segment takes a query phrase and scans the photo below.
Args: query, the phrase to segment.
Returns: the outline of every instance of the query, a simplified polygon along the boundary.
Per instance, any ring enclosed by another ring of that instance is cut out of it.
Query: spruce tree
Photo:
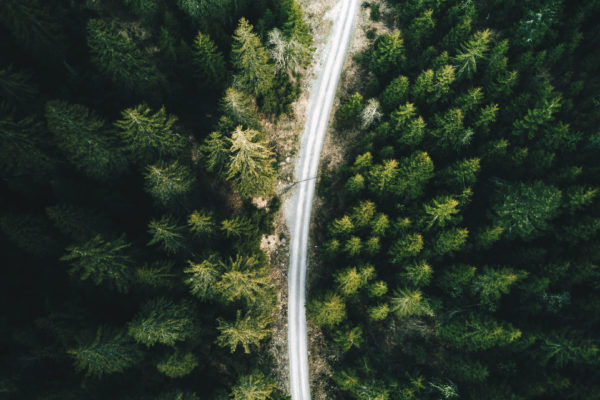
[[[275,391],[277,386],[276,382],[272,378],[265,376],[261,371],[254,371],[250,374],[242,376],[238,379],[237,384],[232,389],[230,396],[234,400],[264,400],[273,399],[272,395]]]
[[[231,323],[219,318],[217,328],[220,333],[217,339],[217,344],[222,347],[228,347],[233,354],[241,344],[245,354],[249,354],[252,346],[260,349],[260,342],[269,336],[270,331],[267,327],[267,320],[248,314],[242,318],[239,310],[235,321]]]
[[[237,73],[234,78],[243,90],[256,96],[264,95],[271,90],[275,73],[275,67],[270,63],[268,50],[262,44],[259,37],[253,32],[253,28],[245,18],[241,18],[238,26],[234,33],[231,54],[231,61]]]
[[[49,131],[55,135],[58,146],[79,171],[91,178],[106,181],[114,178],[125,170],[127,163],[115,133],[105,121],[87,108],[81,105],[72,105],[62,101],[51,101],[46,103],[45,115]]]
[[[314,299],[309,303],[308,310],[308,317],[318,326],[320,326],[332,328],[342,322],[346,317],[346,307],[344,302],[340,296],[332,293],[328,293],[322,299]]]
[[[400,31],[396,30],[391,33],[387,33],[379,36],[374,42],[373,49],[370,56],[369,65],[371,71],[383,78],[387,78],[391,73],[396,72],[403,66],[405,61],[404,46],[404,42],[402,37]]]
[[[239,125],[234,131],[230,140],[231,145],[229,149],[230,155],[230,160],[227,173],[227,180],[232,180],[236,188],[243,197],[258,196],[264,196],[268,195],[272,192],[275,178],[275,174],[270,162],[272,153],[266,142],[258,138],[259,132],[250,129],[244,130]]]
[[[474,34],[470,40],[462,44],[461,49],[454,58],[459,77],[465,77],[468,79],[472,78],[477,71],[477,65],[481,60],[485,59],[488,51],[491,40],[491,34],[490,30],[483,30]]]
[[[122,87],[129,91],[148,91],[156,88],[160,80],[160,75],[155,66],[141,50],[128,38],[118,32],[116,27],[98,19],[90,19],[87,24],[87,41],[92,57],[92,61],[102,73],[118,87]]]
[[[188,261],[188,266],[183,272],[189,276],[185,279],[185,283],[190,287],[190,292],[199,298],[204,300],[209,299],[218,294],[216,287],[220,277],[221,272],[216,257],[212,256],[199,263]]]
[[[205,139],[203,144],[200,148],[206,170],[217,175],[219,175],[225,170],[229,156],[227,140],[220,132],[211,132]]]
[[[193,353],[189,352],[183,354],[176,350],[173,354],[157,363],[157,370],[168,377],[173,378],[180,378],[188,375],[198,366],[199,362],[197,357]]]
[[[190,304],[183,302],[176,304],[171,300],[164,297],[160,297],[149,300],[143,304],[140,311],[129,324],[128,334],[133,337],[136,342],[151,347],[158,343],[173,346],[178,342],[185,341],[195,333],[195,325],[192,318],[193,312],[193,308]]]
[[[216,292],[227,302],[233,302],[239,300],[243,300],[249,305],[254,304],[267,295],[267,292],[271,286],[271,282],[264,266],[254,255],[249,257],[237,255],[235,259],[231,258],[228,263],[222,263],[224,271],[215,287]]]
[[[147,167],[145,176],[146,188],[147,192],[151,195],[158,204],[164,207],[168,207],[182,200],[182,198],[192,190],[195,181],[188,168],[180,164],[176,161],[169,163],[161,162]]]
[[[132,157],[142,165],[160,158],[172,156],[179,156],[187,146],[187,139],[176,131],[174,126],[177,121],[177,117],[171,115],[167,115],[165,108],[161,107],[157,112],[153,113],[147,105],[141,104],[133,108],[126,109],[121,113],[122,119],[115,122],[119,135],[125,144]]]
[[[97,331],[92,340],[88,340],[81,343],[76,347],[68,350],[68,354],[74,358],[76,371],[85,371],[86,376],[97,378],[102,378],[103,376],[121,372],[135,365],[139,360],[141,355],[139,350],[129,340],[122,332],[117,331],[104,327],[100,327]]]
[[[227,73],[226,62],[224,57],[215,44],[208,35],[199,31],[193,43],[193,58],[196,74],[202,86],[219,86],[223,85]]]
[[[83,280],[91,279],[96,286],[105,285],[120,292],[127,292],[131,281],[131,260],[126,251],[132,244],[126,242],[124,236],[112,241],[107,241],[100,235],[96,235],[95,237],[80,245],[73,245],[66,248],[68,253],[60,258],[63,261],[69,261],[71,265],[69,272]]]
[[[164,251],[170,254],[175,254],[184,248],[185,248],[185,239],[183,234],[184,228],[178,225],[174,217],[169,215],[164,215],[158,220],[155,219],[151,220],[148,226],[148,232],[152,238],[146,245],[151,246],[157,244],[161,246]]]

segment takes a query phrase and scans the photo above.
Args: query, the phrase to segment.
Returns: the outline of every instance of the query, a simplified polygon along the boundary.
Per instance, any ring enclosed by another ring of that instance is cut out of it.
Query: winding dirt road
[[[315,189],[315,179],[317,174],[321,150],[340,74],[355,22],[359,0],[340,0],[336,7],[340,7],[325,49],[325,54],[317,80],[313,85],[310,93],[307,118],[299,155],[295,168],[295,176],[298,183],[288,215],[288,224],[291,233],[290,254],[290,265],[288,275],[288,340],[290,383],[290,392],[293,400],[310,400],[305,305],[305,291],[308,239],[312,207]]]

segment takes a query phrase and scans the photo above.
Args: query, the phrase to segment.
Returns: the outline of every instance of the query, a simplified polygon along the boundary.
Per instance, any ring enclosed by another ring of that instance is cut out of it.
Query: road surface
[[[290,250],[290,266],[288,274],[288,340],[290,383],[290,392],[293,400],[310,400],[305,307],[305,290],[308,238],[312,206],[315,189],[315,178],[317,174],[320,154],[340,74],[355,22],[359,0],[339,0],[338,11],[325,51],[318,77],[311,89],[305,127],[298,159],[296,160],[295,180],[299,182],[288,213],[288,224],[291,233]]]

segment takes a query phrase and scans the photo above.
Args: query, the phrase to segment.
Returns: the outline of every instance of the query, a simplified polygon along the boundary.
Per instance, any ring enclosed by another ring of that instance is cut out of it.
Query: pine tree
[[[37,89],[30,83],[30,75],[22,71],[14,70],[11,64],[8,67],[0,69],[0,111],[4,111],[8,114],[14,114],[16,106],[24,106],[34,99],[37,94]]]
[[[270,162],[272,153],[267,144],[262,140],[258,139],[258,132],[250,129],[246,130],[242,130],[242,126],[238,126],[232,134],[230,151],[230,161],[227,173],[227,180],[231,180],[234,184],[242,197],[248,197],[256,195],[261,196],[269,195],[272,192],[275,178],[275,174]]]
[[[97,234],[95,231],[106,226],[105,222],[102,216],[98,214],[93,210],[77,206],[70,204],[61,203],[46,208],[46,213],[55,226],[60,232],[74,241],[85,241],[90,239]]]
[[[171,288],[175,286],[174,280],[179,276],[173,270],[174,263],[172,261],[164,260],[158,260],[135,270],[135,281],[142,286],[153,288]]]
[[[459,298],[469,291],[476,272],[476,268],[472,266],[462,264],[458,264],[446,268],[441,271],[439,279],[437,279],[437,285],[452,298]]]
[[[456,161],[452,164],[440,172],[440,180],[443,184],[453,188],[462,189],[472,186],[477,180],[480,169],[480,158],[473,158],[471,159],[464,159]]]
[[[412,286],[417,288],[422,287],[429,285],[433,275],[433,270],[431,266],[426,262],[422,261],[411,265],[407,265],[404,269],[405,272],[402,275],[407,282]]]
[[[220,333],[217,339],[217,344],[222,347],[229,347],[232,354],[241,345],[244,350],[244,353],[249,354],[252,346],[260,349],[260,342],[269,336],[270,332],[267,321],[263,318],[259,318],[248,314],[242,319],[241,313],[238,309],[236,320],[231,323],[219,318],[217,328]]]
[[[454,107],[459,109],[466,114],[467,114],[475,110],[475,109],[482,101],[484,97],[484,93],[481,87],[477,87],[468,90],[467,92],[459,96],[454,100],[453,105]]]
[[[405,76],[401,75],[396,78],[390,82],[390,84],[386,87],[381,96],[381,101],[385,111],[390,111],[395,109],[399,106],[406,101],[407,96],[409,92],[410,80]]]
[[[208,34],[198,32],[193,44],[193,60],[196,74],[202,86],[218,86],[223,85],[227,72],[225,58],[211,39]]]
[[[571,365],[583,364],[584,365],[597,365],[599,349],[597,345],[587,338],[583,338],[575,332],[569,331],[567,329],[560,331],[555,331],[545,334],[541,337],[540,354],[540,362],[543,367],[550,363],[559,368]]]
[[[385,319],[386,319],[390,312],[390,308],[389,308],[388,304],[384,303],[369,308],[368,311],[369,318],[373,321],[381,321]]]
[[[205,167],[207,171],[219,175],[225,170],[229,155],[227,145],[227,141],[220,132],[211,132],[205,139],[203,144],[200,148],[202,155]]]
[[[390,262],[397,264],[401,263],[404,259],[417,256],[422,250],[424,245],[423,238],[420,234],[416,233],[412,233],[403,236],[394,243],[391,247],[389,252],[390,258]]]
[[[212,256],[199,263],[188,262],[189,267],[182,271],[190,277],[185,279],[185,283],[190,287],[190,292],[201,299],[205,300],[211,298],[217,294],[216,287],[218,281],[220,277],[219,265],[214,256]]]
[[[356,194],[363,190],[365,187],[365,180],[363,176],[358,173],[348,179],[345,185],[345,190],[351,194]]]
[[[518,281],[524,278],[528,275],[526,271],[520,271],[516,272],[509,268],[494,268],[484,267],[483,272],[477,276],[473,283],[472,289],[473,293],[479,295],[480,299],[480,303],[490,311],[494,311],[497,309],[499,300],[502,294],[508,294],[511,287]]]
[[[154,199],[160,205],[167,207],[180,200],[191,191],[195,181],[188,168],[174,161],[169,164],[161,161],[154,165],[151,165],[146,168],[145,180],[146,184],[146,190]]]
[[[44,134],[44,129],[42,124],[33,117],[26,117],[17,121],[8,117],[0,116],[0,160],[0,172],[5,177],[15,177],[31,175],[41,178],[53,170],[53,163],[50,158],[42,149]]]
[[[266,296],[267,292],[271,286],[271,282],[265,268],[255,256],[250,257],[237,255],[235,259],[230,258],[229,263],[223,265],[225,270],[215,288],[216,292],[227,302],[233,302],[241,299],[245,301],[248,305],[252,305]]]
[[[306,47],[310,47],[312,44],[312,37],[309,26],[304,20],[304,15],[302,9],[297,0],[284,0],[281,5],[281,12],[285,20],[283,27],[283,31],[287,37],[297,41]]]
[[[424,298],[422,293],[418,290],[405,289],[396,291],[394,295],[390,300],[391,304],[391,311],[395,313],[398,318],[402,318],[416,316],[434,316],[434,313],[426,299]]]
[[[414,50],[416,50],[420,48],[423,42],[427,41],[433,33],[435,26],[435,21],[432,16],[433,14],[433,9],[426,9],[419,16],[413,19],[407,30],[407,41]]]
[[[124,236],[112,241],[105,241],[100,234],[80,245],[74,245],[67,247],[68,253],[60,258],[63,261],[70,261],[71,267],[69,271],[71,274],[78,275],[81,280],[91,279],[97,286],[104,284],[121,292],[127,292],[131,279],[131,259],[125,250],[132,245],[124,241]]]
[[[473,133],[473,131],[465,128],[463,124],[464,118],[463,112],[457,108],[449,110],[442,115],[435,115],[435,121],[436,129],[432,130],[432,135],[436,137],[436,144],[443,148],[452,148],[457,150],[469,144]]]
[[[330,234],[337,236],[345,236],[353,232],[355,228],[354,224],[349,216],[343,216],[343,217],[336,219],[330,224],[329,229]]]
[[[348,268],[342,271],[338,272],[335,276],[338,292],[347,297],[354,295],[360,288],[365,286],[370,280],[374,278],[374,267],[370,265],[365,265],[360,267],[360,270],[355,267]]]
[[[373,47],[370,57],[370,70],[380,77],[388,77],[391,73],[396,72],[403,66],[405,61],[404,48],[404,43],[400,31],[396,30],[394,32],[387,34],[380,35],[375,41]]]
[[[142,164],[148,163],[164,157],[177,156],[181,154],[187,146],[187,140],[180,134],[174,131],[174,126],[177,121],[177,117],[167,115],[165,108],[163,107],[154,113],[147,105],[141,104],[133,108],[126,109],[121,113],[122,119],[115,122],[115,126],[119,129],[119,134],[133,158],[137,161]]]
[[[439,255],[443,255],[452,254],[461,249],[465,245],[469,232],[466,228],[454,228],[452,229],[444,230],[438,235],[435,241],[434,247],[434,251]]]
[[[259,234],[256,232],[256,228],[250,218],[243,216],[237,216],[221,221],[221,225],[220,230],[224,233],[227,238],[236,237],[234,238],[246,237],[250,237],[254,234]]]
[[[351,257],[354,257],[360,254],[363,248],[363,246],[361,238],[357,236],[352,236],[346,240],[345,243],[343,250],[346,253]]]
[[[313,299],[309,304],[308,310],[308,314],[311,320],[318,326],[322,326],[331,328],[340,323],[346,318],[346,309],[345,304],[339,295],[328,293],[321,300],[317,299]]]
[[[92,55],[92,61],[104,75],[116,85],[130,91],[137,90],[148,91],[156,88],[160,79],[159,72],[151,62],[130,39],[119,33],[114,25],[109,26],[104,21],[97,19],[90,19],[87,24],[87,42]]]
[[[397,160],[391,159],[393,160],[385,160],[382,165],[374,165],[369,174],[369,189],[376,194],[383,196],[391,193],[398,178],[399,172],[399,164]]]
[[[269,54],[266,48],[262,44],[259,37],[253,32],[253,28],[245,18],[241,18],[238,26],[234,33],[231,54],[231,61],[237,73],[235,77],[237,82],[243,90],[256,96],[264,95],[272,89],[275,72],[275,67],[269,61]]]
[[[520,183],[510,184],[501,186],[494,196],[492,207],[497,224],[504,228],[505,236],[511,239],[517,237],[527,240],[539,235],[550,228],[549,220],[558,215],[562,196],[561,191],[553,186],[549,186],[540,181],[536,181],[532,184]]]
[[[173,346],[178,342],[186,340],[195,333],[193,320],[191,318],[192,312],[192,308],[190,304],[184,302],[177,304],[167,298],[161,297],[149,300],[143,304],[140,311],[129,324],[128,334],[133,337],[136,342],[151,347],[158,343]]]
[[[189,352],[182,354],[176,350],[173,354],[159,362],[156,366],[158,371],[171,378],[180,378],[188,375],[198,366],[199,362],[197,357],[193,353]]]
[[[204,210],[199,211],[195,209],[189,216],[187,220],[188,226],[190,231],[194,234],[201,237],[210,237],[215,233],[216,229],[216,224],[214,220],[214,216],[212,212]]]
[[[245,93],[234,88],[228,88],[225,93],[221,102],[221,109],[224,114],[231,119],[234,124],[253,128],[259,127],[257,110],[252,98]]]
[[[276,382],[271,378],[265,376],[261,371],[253,371],[251,374],[242,376],[238,380],[237,384],[232,389],[230,396],[233,400],[262,400],[273,399],[272,395],[275,391],[277,386]]]
[[[361,94],[356,93],[346,100],[338,110],[336,114],[337,121],[340,128],[345,129],[354,127],[360,123],[361,113],[364,107],[363,98]]]
[[[503,347],[518,340],[522,335],[521,331],[513,327],[511,324],[499,322],[487,315],[483,314],[470,314],[441,325],[438,329],[437,335],[441,339],[448,342],[459,349],[463,349],[467,351],[474,351],[485,350],[495,346]]]
[[[416,79],[412,87],[412,95],[420,104],[428,99],[433,98],[434,93],[436,89],[435,87],[434,78],[435,75],[433,70],[429,69],[422,72]]]
[[[418,151],[403,159],[399,167],[399,175],[393,188],[395,194],[401,195],[408,199],[415,199],[422,195],[425,185],[434,175],[434,168],[432,160],[427,153]]]
[[[470,80],[477,71],[477,65],[481,60],[485,59],[488,51],[491,40],[491,34],[490,30],[483,30],[485,31],[480,31],[474,34],[470,40],[462,44],[461,49],[454,58],[458,71],[459,77],[465,77]]]
[[[82,105],[73,105],[60,101],[51,101],[46,103],[45,115],[49,131],[55,135],[58,146],[79,171],[92,178],[106,181],[114,178],[126,169],[126,160],[120,148],[115,134],[104,120]]]
[[[351,213],[350,218],[356,227],[359,228],[367,226],[371,222],[375,215],[376,209],[376,205],[371,201],[366,200],[361,202],[353,208]]]
[[[61,242],[57,240],[56,234],[49,220],[45,216],[41,215],[14,213],[8,213],[0,217],[0,230],[4,236],[6,238],[15,245],[32,256],[41,258],[46,257],[56,258],[58,250],[63,246]]]
[[[380,213],[372,220],[371,224],[372,234],[378,236],[385,236],[386,233],[390,226],[390,222],[388,216],[382,213]]]
[[[358,325],[356,327],[349,329],[341,331],[337,331],[333,339],[336,344],[338,344],[343,352],[347,352],[354,347],[359,349],[364,340],[363,337],[363,333],[362,329]]]
[[[184,248],[185,248],[185,240],[183,235],[184,227],[178,226],[174,217],[169,215],[163,215],[159,220],[153,219],[150,222],[148,226],[148,232],[152,238],[147,244],[149,246],[159,244],[163,250],[170,254],[175,254]]]
[[[432,200],[432,202],[424,205],[424,209],[426,216],[425,218],[428,229],[432,227],[432,226],[443,227],[447,224],[451,224],[458,219],[456,215],[460,211],[458,208],[460,202],[449,196],[441,196]]]
[[[131,367],[139,361],[141,354],[133,344],[129,342],[128,338],[120,332],[104,327],[98,329],[93,339],[81,343],[75,348],[68,350],[68,354],[75,359],[75,369],[78,371],[85,371],[86,376],[100,378],[106,375],[122,372]]]

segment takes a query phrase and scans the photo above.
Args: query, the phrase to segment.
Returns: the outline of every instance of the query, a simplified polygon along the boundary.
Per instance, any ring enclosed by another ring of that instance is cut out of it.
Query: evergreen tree
[[[433,249],[438,255],[442,255],[451,254],[459,250],[463,247],[466,242],[469,232],[467,229],[462,228],[455,228],[442,231],[436,239]]]
[[[158,204],[167,207],[180,200],[191,191],[195,182],[188,168],[175,161],[169,164],[162,162],[147,167],[145,176],[146,188],[147,192],[151,195]]]
[[[223,172],[227,164],[228,156],[227,140],[218,132],[213,132],[208,135],[200,149],[204,160],[204,165],[207,171],[219,175]]]
[[[40,215],[13,213],[0,216],[0,230],[5,237],[14,245],[35,257],[50,257],[54,258],[56,256],[57,246],[61,246],[60,242],[57,242],[54,231],[48,219]]]
[[[215,287],[216,292],[227,302],[233,302],[241,299],[245,300],[248,305],[254,304],[267,295],[267,290],[270,288],[271,282],[266,272],[265,268],[255,256],[245,257],[237,255],[235,259],[230,259],[228,264],[223,264],[224,271]]]
[[[135,365],[140,360],[140,352],[133,344],[129,342],[128,338],[120,332],[105,328],[99,328],[93,339],[81,343],[75,348],[68,350],[69,355],[75,359],[75,368],[79,371],[85,371],[86,375],[97,378],[116,373],[119,373]]]
[[[174,281],[178,275],[173,271],[174,262],[166,260],[153,261],[150,265],[145,265],[140,268],[136,268],[135,277],[136,282],[144,286],[154,288],[170,288],[176,285]]]
[[[148,226],[148,231],[152,238],[148,243],[149,246],[159,244],[163,250],[170,254],[175,254],[185,247],[184,237],[183,234],[184,228],[177,225],[175,218],[169,215],[163,215],[160,220],[152,219]]]
[[[470,290],[473,281],[475,277],[476,268],[472,266],[462,264],[458,264],[446,268],[441,271],[440,277],[437,281],[437,285],[452,298],[457,298],[462,296]]]
[[[509,268],[494,268],[485,267],[482,273],[477,276],[473,283],[472,289],[474,293],[479,295],[481,304],[489,309],[489,311],[495,311],[498,306],[498,302],[502,294],[508,294],[511,287],[518,281],[527,276],[527,273],[522,271],[516,272]]]
[[[8,114],[13,114],[16,110],[15,106],[23,106],[35,98],[37,91],[30,81],[30,75],[22,71],[14,70],[11,64],[8,67],[0,69],[0,111],[6,112]]]
[[[241,18],[238,26],[234,33],[231,54],[231,61],[237,73],[235,77],[237,83],[243,90],[256,96],[264,95],[271,90],[275,73],[275,69],[269,60],[269,54],[267,50],[262,44],[259,37],[253,32],[253,28],[245,18]]]
[[[407,289],[403,290],[398,290],[390,300],[391,306],[391,311],[395,313],[398,318],[402,318],[416,316],[433,316],[434,313],[427,301],[419,290],[412,290]]]
[[[393,110],[399,106],[406,101],[407,96],[409,92],[409,87],[410,83],[409,79],[405,76],[401,75],[394,79],[390,83],[383,92],[381,97],[381,101],[385,111],[389,111]]]
[[[177,351],[157,364],[157,370],[163,374],[171,378],[180,378],[188,375],[198,366],[199,362],[196,356],[190,352],[183,354]]]
[[[477,65],[481,60],[485,59],[488,51],[491,40],[491,32],[488,30],[483,30],[474,34],[470,40],[462,44],[461,49],[455,57],[455,61],[458,71],[459,77],[465,76],[468,79],[472,78],[477,70]]]
[[[261,371],[255,371],[248,375],[241,376],[236,384],[232,389],[230,396],[233,400],[262,400],[273,399],[272,395],[276,389],[276,382],[271,378],[265,376]]]
[[[250,237],[254,233],[256,233],[256,228],[251,220],[246,217],[242,217],[236,216],[229,219],[223,220],[221,223],[221,231],[224,232],[226,237]]]
[[[390,257],[390,261],[395,264],[401,263],[404,259],[417,256],[422,250],[424,243],[421,235],[417,233],[412,233],[403,236],[394,243],[391,247],[389,253]]]
[[[346,309],[345,304],[340,296],[328,292],[321,300],[317,299],[313,299],[309,304],[308,310],[308,314],[311,320],[318,326],[322,326],[331,328],[340,323],[346,318]]]
[[[561,331],[556,331],[550,332],[541,338],[540,350],[540,363],[544,366],[550,363],[559,368],[570,365],[575,365],[579,364],[588,365],[598,365],[598,354],[599,350],[597,345],[591,341],[587,339],[579,337],[576,332],[570,332],[566,329]]]
[[[411,286],[416,287],[423,287],[428,285],[432,279],[433,271],[432,267],[428,263],[424,262],[418,262],[411,265],[407,265],[404,269],[406,271],[402,274],[405,279]]]
[[[403,65],[405,61],[404,48],[404,41],[399,30],[395,30],[394,32],[381,35],[375,40],[371,54],[369,64],[370,70],[380,77],[387,77],[393,72],[397,72]]]
[[[507,238],[519,237],[523,239],[529,239],[539,235],[550,227],[549,220],[556,216],[559,212],[562,194],[560,190],[552,186],[548,186],[539,180],[531,184],[521,183],[509,184],[501,186],[494,196],[494,202],[492,206],[495,221],[504,229]]]
[[[347,100],[344,103],[338,110],[336,116],[340,128],[351,128],[359,124],[361,116],[364,106],[363,101],[363,97],[358,93],[356,93]]]
[[[226,62],[224,57],[215,44],[208,35],[199,31],[193,43],[193,58],[196,74],[202,86],[208,86],[223,85],[227,73]]]
[[[208,237],[214,234],[216,230],[216,225],[214,220],[214,216],[212,212],[204,210],[199,211],[195,210],[189,216],[187,220],[189,230],[194,234],[201,237]]]
[[[338,331],[334,337],[334,342],[338,344],[342,350],[345,352],[349,351],[352,347],[359,348],[364,341],[361,328],[357,326],[353,328],[342,331]]]
[[[184,282],[190,287],[190,292],[201,299],[207,299],[211,298],[217,294],[216,287],[220,275],[219,266],[214,257],[209,257],[209,258],[199,263],[188,262],[189,267],[182,271],[189,276]]]
[[[249,355],[251,346],[260,348],[260,342],[269,336],[270,331],[267,327],[267,320],[248,314],[242,319],[241,313],[238,309],[236,320],[232,324],[219,318],[217,327],[220,333],[217,339],[217,344],[222,347],[229,347],[232,354],[241,345],[245,353]]]
[[[101,235],[96,235],[95,237],[80,245],[73,245],[66,248],[68,253],[60,258],[63,261],[71,261],[71,267],[69,271],[71,274],[78,275],[81,280],[91,279],[97,286],[104,284],[121,292],[127,292],[131,281],[131,259],[125,250],[132,245],[124,241],[124,236],[112,241],[105,241]]]
[[[251,97],[245,93],[234,88],[228,88],[225,93],[221,102],[221,111],[235,124],[247,127],[255,128],[259,126],[256,107]]]
[[[92,178],[102,180],[112,179],[126,168],[126,160],[120,148],[114,132],[108,127],[106,122],[82,105],[73,105],[60,101],[51,101],[46,104],[46,119],[49,131],[55,135],[59,147],[79,171]]]
[[[270,162],[272,154],[266,142],[258,138],[258,132],[250,129],[246,130],[242,130],[242,126],[238,126],[232,134],[230,150],[230,161],[227,173],[227,179],[232,181],[242,196],[247,197],[255,195],[262,196],[269,195],[273,189],[275,174]]]
[[[184,302],[177,304],[167,298],[161,297],[149,300],[143,304],[140,311],[129,324],[128,334],[133,337],[136,342],[151,347],[158,343],[173,346],[178,342],[186,340],[194,334],[194,322],[191,317],[193,309],[190,304]]]
[[[122,119],[115,122],[115,126],[119,129],[119,134],[121,138],[126,145],[128,150],[135,160],[142,164],[154,161],[160,158],[180,155],[187,146],[187,142],[185,138],[174,130],[174,126],[177,121],[177,117],[167,115],[165,108],[163,107],[158,111],[154,113],[147,105],[141,104],[133,108],[126,109],[121,113]]]
[[[302,9],[297,0],[284,0],[281,5],[281,12],[285,20],[283,27],[283,31],[288,38],[291,38],[296,40],[304,46],[309,47],[312,43],[312,37],[309,26],[304,20],[304,15]]]
[[[434,226],[443,227],[447,224],[453,223],[457,218],[456,214],[458,214],[460,210],[457,208],[460,203],[456,200],[449,196],[441,196],[432,200],[431,203],[423,205],[426,216],[425,218],[428,229]]]
[[[160,80],[159,72],[147,57],[129,38],[119,33],[114,25],[109,25],[100,19],[90,19],[87,24],[87,42],[92,55],[92,60],[99,70],[118,87],[122,87],[130,91],[139,90],[146,91],[156,88]]]
[[[432,34],[434,30],[435,26],[435,21],[432,16],[433,14],[433,9],[428,9],[423,11],[419,16],[413,19],[407,30],[407,42],[415,49],[419,49],[424,41],[428,40]]]
[[[441,325],[438,329],[437,334],[441,339],[448,342],[458,348],[468,351],[475,351],[488,349],[495,346],[506,346],[518,340],[522,336],[522,332],[514,327],[510,324],[496,321],[490,316],[482,314],[469,314],[468,316],[462,317]]]

